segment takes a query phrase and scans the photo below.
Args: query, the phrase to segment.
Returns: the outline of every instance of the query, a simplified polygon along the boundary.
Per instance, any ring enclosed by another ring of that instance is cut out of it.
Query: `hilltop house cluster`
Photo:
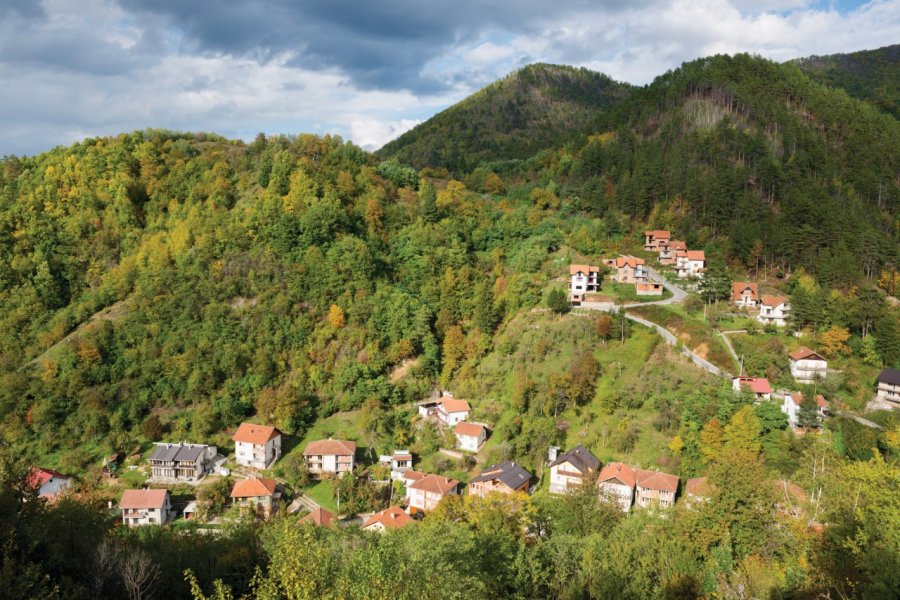
[[[759,307],[759,311],[757,315],[757,320],[764,325],[773,325],[777,327],[783,327],[787,325],[790,312],[790,306],[787,298],[782,296],[759,296],[758,284],[751,282],[733,282],[731,293],[731,300],[737,307],[748,309]]]
[[[457,449],[470,452],[478,452],[489,436],[490,428],[484,423],[476,422],[467,420],[472,409],[466,400],[454,398],[451,393],[444,391],[439,398],[427,400],[417,404],[417,411],[419,416],[432,421],[442,427],[452,427],[455,436]]]
[[[701,250],[689,250],[684,240],[672,240],[670,231],[665,230],[648,230],[644,232],[645,238],[644,247],[645,251],[658,253],[659,264],[674,266],[678,278],[701,279],[706,271],[706,265],[705,252]]]

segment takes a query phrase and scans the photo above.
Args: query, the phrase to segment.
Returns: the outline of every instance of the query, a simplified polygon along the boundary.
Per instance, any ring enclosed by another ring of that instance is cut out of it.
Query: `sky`
[[[776,60],[876,48],[900,42],[900,0],[842,1],[776,0],[434,0],[0,0],[0,154],[30,155],[89,137],[153,128],[212,132],[249,141],[258,134],[332,133],[372,150],[487,84],[524,65],[538,61],[583,66],[640,85],[688,60],[712,54],[750,52]]]

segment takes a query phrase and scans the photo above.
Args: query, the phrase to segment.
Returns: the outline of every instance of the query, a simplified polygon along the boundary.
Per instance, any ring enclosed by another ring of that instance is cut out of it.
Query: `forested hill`
[[[469,171],[483,161],[527,158],[542,149],[559,146],[572,139],[596,130],[599,115],[627,96],[633,88],[628,84],[614,81],[605,75],[582,68],[543,64],[535,64],[523,68],[496,82],[407,132],[378,151],[381,157],[392,158],[419,168],[427,166],[443,167],[455,172]]]
[[[814,80],[831,86],[843,88],[851,96],[867,101],[900,119],[900,43],[873,50],[866,50],[852,53],[821,56],[812,56],[792,61]]]

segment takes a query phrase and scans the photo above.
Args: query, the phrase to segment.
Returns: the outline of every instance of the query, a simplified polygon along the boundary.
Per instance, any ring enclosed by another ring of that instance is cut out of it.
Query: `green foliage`
[[[559,314],[569,312],[570,306],[567,293],[563,288],[553,287],[547,293],[545,303],[549,309]]]

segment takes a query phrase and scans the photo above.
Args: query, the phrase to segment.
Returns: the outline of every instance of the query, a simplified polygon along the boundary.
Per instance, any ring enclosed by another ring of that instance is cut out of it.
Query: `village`
[[[189,523],[214,531],[225,515],[270,519],[278,515],[295,515],[298,524],[357,526],[372,533],[404,527],[424,518],[448,496],[541,493],[564,495],[591,487],[599,498],[627,513],[633,510],[667,510],[681,502],[688,509],[707,499],[714,488],[703,475],[685,480],[657,468],[614,460],[604,463],[587,447],[578,444],[566,450],[550,446],[542,469],[537,475],[512,459],[488,465],[466,481],[422,470],[410,449],[397,448],[373,461],[370,453],[361,453],[356,441],[328,437],[308,441],[302,451],[302,466],[306,480],[319,484],[360,477],[377,488],[387,508],[368,512],[341,511],[339,495],[332,510],[272,472],[284,453],[283,434],[274,426],[245,421],[231,436],[235,451],[223,455],[216,446],[199,443],[156,442],[150,452],[126,468],[147,474],[143,487],[124,490],[117,502],[109,501],[109,513],[127,527]],[[628,255],[602,259],[601,265],[570,264],[567,297],[574,311],[616,312],[643,305],[638,301],[626,304],[597,300],[604,278],[620,286],[634,286],[634,297],[645,297],[646,305],[682,302],[688,292],[667,279],[666,274],[694,289],[708,271],[704,251],[689,250],[684,241],[672,240],[669,230],[647,230],[645,234],[644,252],[655,254],[661,274],[647,264],[646,259]],[[804,435],[820,432],[825,419],[845,409],[822,394],[775,388],[763,374],[745,374],[743,366],[733,375],[695,356],[695,364],[730,380],[732,392],[755,404],[770,403],[776,405],[795,434]],[[448,391],[434,389],[431,396],[415,405],[416,427],[431,426],[452,442],[452,448],[439,449],[446,457],[478,466],[483,446],[493,433],[493,424],[472,419],[473,406]],[[758,282],[731,282],[728,306],[768,328],[788,327],[792,308],[788,296],[776,292],[761,295]],[[787,354],[790,375],[795,383],[813,387],[829,378],[829,363],[824,355],[801,344]],[[40,497],[51,502],[77,488],[75,479],[51,469],[34,467],[30,480]],[[900,371],[885,368],[873,384],[871,407],[884,409],[900,408]],[[218,511],[209,510],[210,499],[199,491],[224,480],[229,488],[220,490]],[[104,463],[104,473],[114,478],[120,458],[112,457]],[[861,423],[878,427],[861,417],[853,416]]]

